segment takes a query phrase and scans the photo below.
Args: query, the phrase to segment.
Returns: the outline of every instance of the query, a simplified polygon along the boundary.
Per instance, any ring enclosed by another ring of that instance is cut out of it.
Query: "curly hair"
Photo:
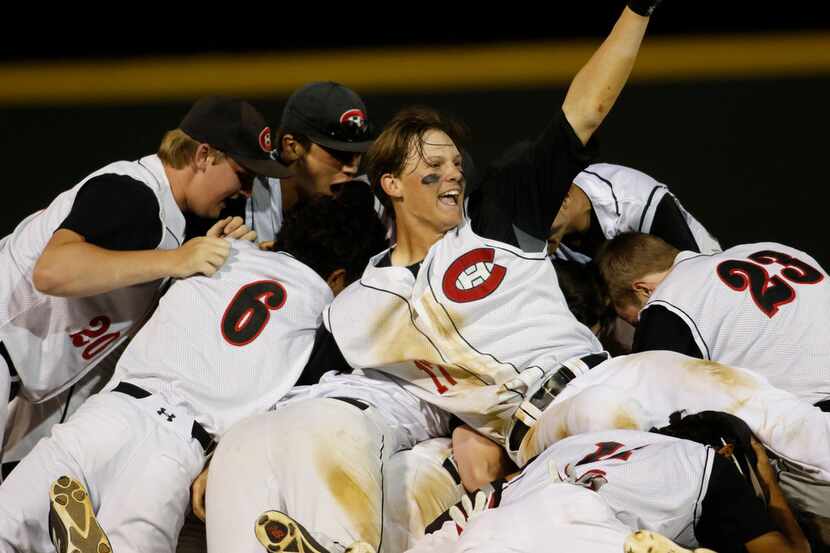
[[[286,212],[284,222],[276,240],[274,248],[291,254],[316,272],[325,280],[336,269],[346,269],[346,283],[351,283],[360,276],[371,256],[387,248],[386,231],[374,208],[374,199],[368,185],[361,181],[350,181],[341,187],[336,197],[323,196],[298,205]]]
[[[613,324],[614,313],[603,293],[597,270],[593,265],[586,265],[573,261],[551,258],[551,262],[556,270],[558,282],[570,310],[581,323],[590,328],[599,323],[601,331]]]

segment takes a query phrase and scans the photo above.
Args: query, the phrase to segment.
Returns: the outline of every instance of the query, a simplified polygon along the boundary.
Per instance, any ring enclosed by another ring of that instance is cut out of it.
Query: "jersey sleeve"
[[[664,240],[681,251],[686,250],[700,252],[700,249],[689,226],[674,197],[670,194],[665,194],[659,203],[657,207],[650,231],[650,233]]]
[[[726,458],[716,454],[706,494],[702,503],[702,513],[695,527],[695,535],[701,546],[711,548],[722,553],[734,551],[745,551],[744,544],[774,529],[764,504],[754,493],[750,485],[738,472],[734,465]]]
[[[654,350],[666,350],[673,351],[697,358],[704,358],[700,348],[694,338],[692,331],[683,319],[662,305],[649,305],[640,313],[640,320],[635,332],[632,349],[632,353]]]
[[[481,236],[495,239],[518,246],[513,225],[537,239],[545,240],[549,234],[550,226],[574,178],[590,162],[596,151],[595,141],[589,141],[588,145],[583,145],[566,119],[561,110],[536,140],[520,143],[508,150],[503,157],[491,164],[485,172],[478,187],[471,193],[467,210],[474,231]]]
[[[344,372],[351,372],[352,368],[349,366],[344,357],[332,334],[328,331],[324,324],[321,324],[316,331],[315,339],[312,351],[309,360],[296,384],[301,385],[315,384],[319,381],[321,376],[326,372],[333,370]]]
[[[110,250],[142,250],[155,249],[160,243],[162,236],[162,224],[159,213],[160,209],[157,198],[145,184],[126,175],[104,174],[93,177],[83,184],[77,194],[69,213],[59,227],[73,231],[83,236],[88,243]]]

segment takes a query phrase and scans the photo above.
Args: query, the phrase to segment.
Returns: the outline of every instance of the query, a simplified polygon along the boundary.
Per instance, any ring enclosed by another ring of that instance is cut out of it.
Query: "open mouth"
[[[450,207],[458,207],[461,196],[461,190],[452,190],[441,194],[438,196],[440,203]]]

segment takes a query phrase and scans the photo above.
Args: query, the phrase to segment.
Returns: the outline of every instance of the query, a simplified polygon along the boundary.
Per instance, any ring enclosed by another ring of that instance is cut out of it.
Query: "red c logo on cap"
[[[351,125],[361,129],[366,128],[366,117],[363,111],[355,108],[344,112],[340,117],[339,121],[341,125]]]
[[[270,127],[266,127],[262,129],[259,135],[258,141],[260,146],[263,151],[270,154],[273,148],[272,145],[270,130]]]
[[[464,303],[479,300],[489,295],[498,288],[506,275],[507,269],[500,265],[493,264],[494,252],[493,248],[477,248],[466,253],[457,258],[448,268],[442,280],[442,288],[445,295],[451,300],[458,303]]]

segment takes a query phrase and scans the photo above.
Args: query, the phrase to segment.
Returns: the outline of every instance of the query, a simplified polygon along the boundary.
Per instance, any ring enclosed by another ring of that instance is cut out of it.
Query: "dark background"
[[[601,161],[625,164],[647,172],[667,185],[725,246],[763,240],[780,241],[808,251],[826,267],[830,267],[830,254],[821,225],[826,215],[825,187],[830,183],[823,165],[828,149],[830,70],[799,77],[772,76],[630,83],[600,131]],[[305,35],[295,28],[246,33],[234,39],[206,32],[201,39],[161,38],[152,41],[112,40],[100,32],[92,41],[82,32],[70,37],[53,34],[50,41],[0,43],[0,65],[57,61],[139,58],[150,55],[283,51],[293,56],[309,50],[339,51],[350,48],[502,42],[604,36],[617,16],[621,3],[611,2],[571,9],[568,16],[537,21],[535,25],[511,25],[511,15],[485,9],[482,22],[464,27],[424,8],[412,14],[413,24],[392,29],[362,20]],[[153,152],[165,130],[175,127],[190,105],[190,101],[115,105],[0,105],[0,148],[4,177],[0,214],[0,236],[10,232],[22,217],[48,204],[53,197],[99,167],[118,159],[132,159]],[[447,93],[380,94],[361,90],[372,119],[381,126],[402,105],[421,102],[451,113],[466,122],[473,133],[470,148],[479,166],[516,141],[537,134],[562,103],[565,88],[469,90]],[[830,31],[828,19],[809,12],[785,13],[772,9],[757,14],[742,10],[751,4],[738,1],[726,9],[709,2],[673,2],[661,6],[649,30],[649,36],[780,32]],[[276,128],[284,96],[250,98]]]

